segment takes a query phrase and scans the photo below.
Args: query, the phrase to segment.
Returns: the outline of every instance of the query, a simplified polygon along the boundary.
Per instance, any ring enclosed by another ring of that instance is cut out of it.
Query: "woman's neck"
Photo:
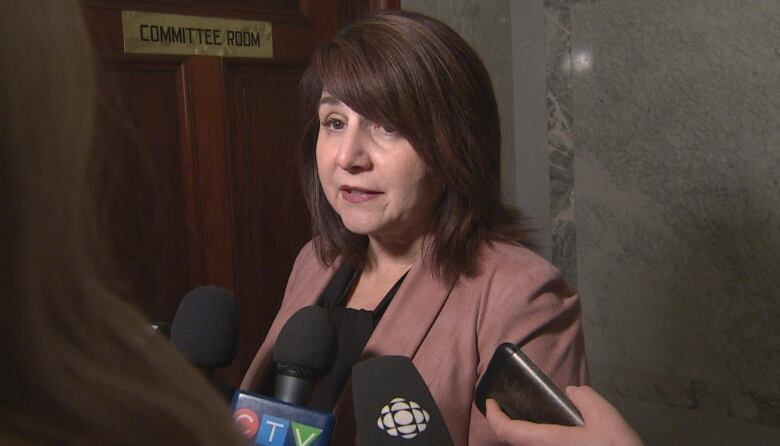
[[[363,272],[380,273],[378,274],[391,273],[397,271],[407,271],[419,258],[425,236],[422,235],[411,241],[404,241],[400,242],[396,241],[388,242],[379,238],[369,236],[369,242],[367,252],[367,261]]]
[[[424,237],[420,237],[416,241],[400,244],[397,240],[392,243],[384,243],[379,239],[369,236],[369,242],[367,254],[367,261],[348,297],[347,307],[373,311],[392,287],[410,268],[419,258]]]

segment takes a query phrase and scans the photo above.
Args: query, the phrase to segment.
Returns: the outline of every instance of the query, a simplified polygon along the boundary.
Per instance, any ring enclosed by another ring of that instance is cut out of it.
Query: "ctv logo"
[[[252,438],[257,433],[259,426],[259,420],[256,413],[254,411],[247,409],[239,409],[234,413],[233,418],[235,423],[239,429],[240,432],[247,438]]]
[[[257,425],[258,416],[249,409],[244,408],[234,414],[234,419],[243,433],[248,438],[252,438],[256,432],[255,444],[265,446],[283,446],[287,445],[304,446],[312,446],[323,430],[317,428],[288,420],[268,415],[264,415]],[[287,441],[290,436],[292,441]]]

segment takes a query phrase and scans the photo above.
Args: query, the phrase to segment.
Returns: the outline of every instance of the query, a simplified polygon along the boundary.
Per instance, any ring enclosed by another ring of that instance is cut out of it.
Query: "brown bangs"
[[[502,202],[500,188],[500,161],[501,139],[498,109],[489,74],[478,55],[458,34],[446,25],[427,16],[406,11],[388,11],[364,19],[341,30],[333,40],[318,49],[301,81],[301,92],[308,122],[303,133],[301,175],[304,192],[312,217],[314,245],[320,260],[328,266],[341,256],[360,268],[365,262],[367,237],[349,233],[324,196],[317,173],[315,149],[320,126],[318,108],[322,91],[326,90],[356,112],[373,122],[394,127],[407,139],[426,165],[432,177],[443,185],[444,194],[431,227],[431,237],[423,255],[440,277],[453,278],[461,274],[470,276],[477,273],[481,247],[493,241],[525,242],[529,234],[522,214]]]
[[[392,43],[398,36],[375,34],[382,33],[382,29],[356,30],[348,29],[331,42],[325,45],[315,54],[307,74],[316,78],[318,90],[307,92],[318,100],[322,90],[326,90],[358,113],[372,121],[383,124],[391,124],[402,132],[406,119],[403,119],[404,113],[410,111],[409,107],[402,107],[403,100],[413,86],[403,75],[403,70],[397,66],[398,57],[388,57],[387,53],[394,50],[388,43]]]

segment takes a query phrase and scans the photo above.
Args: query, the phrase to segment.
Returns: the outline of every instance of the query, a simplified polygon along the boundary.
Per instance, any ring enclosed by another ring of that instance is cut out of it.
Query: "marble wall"
[[[651,444],[780,444],[780,287],[780,33],[780,2],[717,0],[546,1],[549,28],[559,29],[548,54],[552,69],[568,58],[570,66],[551,74],[551,97],[561,97],[573,136],[577,216],[576,225],[579,290],[583,298],[591,365],[595,384],[616,400]],[[570,85],[554,80],[569,77]]]
[[[780,2],[773,0],[611,0],[403,1],[403,7],[431,14],[454,26],[482,53],[494,78],[502,105],[502,118],[511,120],[511,138],[502,179],[510,198],[527,209],[546,226],[546,254],[576,283],[583,302],[587,345],[594,386],[620,409],[649,445],[728,444],[780,444],[780,134]],[[540,64],[545,83],[538,83]]]

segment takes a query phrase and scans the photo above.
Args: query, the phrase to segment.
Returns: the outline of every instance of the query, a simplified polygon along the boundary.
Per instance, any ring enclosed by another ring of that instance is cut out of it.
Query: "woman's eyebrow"
[[[329,95],[326,96],[322,96],[320,99],[319,104],[320,106],[325,105],[339,105],[343,102],[334,97]]]

